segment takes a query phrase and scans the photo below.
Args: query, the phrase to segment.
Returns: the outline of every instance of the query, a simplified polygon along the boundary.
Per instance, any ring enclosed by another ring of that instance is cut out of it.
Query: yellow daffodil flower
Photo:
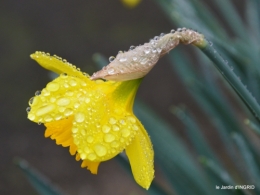
[[[129,8],[133,8],[137,6],[141,1],[142,0],[121,0],[121,1],[125,6]]]
[[[148,189],[154,177],[154,170],[153,163],[154,155],[151,142],[147,133],[141,123],[133,113],[132,109],[135,96],[140,83],[141,79],[119,82],[98,80],[92,81],[88,75],[69,63],[56,56],[51,56],[42,52],[37,52],[31,55],[31,58],[35,60],[43,67],[61,75],[52,81],[40,92],[36,92],[35,96],[29,100],[28,118],[32,121],[39,123],[43,123],[47,128],[44,136],[56,140],[56,144],[68,147],[71,155],[76,155],[76,160],[83,160],[81,167],[87,167],[93,174],[97,174],[98,167],[101,162],[106,161],[114,157],[121,152],[125,150],[130,162],[132,172],[137,183],[144,188]]]

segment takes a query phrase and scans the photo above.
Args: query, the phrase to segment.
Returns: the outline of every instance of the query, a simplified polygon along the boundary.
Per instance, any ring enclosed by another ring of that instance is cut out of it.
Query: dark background
[[[29,121],[25,110],[28,105],[28,101],[34,94],[36,90],[41,90],[50,80],[49,72],[37,65],[28,55],[37,51],[44,51],[61,56],[90,74],[97,70],[92,59],[93,54],[97,52],[104,54],[107,58],[111,55],[115,56],[119,50],[127,50],[132,45],[142,44],[162,32],[169,32],[174,26],[154,1],[144,0],[134,9],[127,8],[118,0],[111,1],[91,0],[46,0],[42,1],[32,0],[11,0],[5,1],[1,0],[0,5],[0,85],[1,93],[0,100],[1,104],[0,131],[0,194],[14,195],[19,194],[37,194],[26,180],[22,173],[13,163],[14,157],[20,157],[26,160],[43,173],[67,193],[75,195],[92,194],[92,195],[103,194],[109,195],[126,194],[132,195],[139,194],[145,194],[145,190],[141,189],[125,171],[115,159],[101,164],[98,175],[93,175],[87,170],[80,168],[80,163],[75,161],[73,157],[69,155],[68,149],[57,146],[54,141],[43,137],[45,127]],[[197,108],[193,101],[188,95],[177,77],[171,69],[167,57],[160,60],[158,64],[144,80],[138,92],[137,97],[150,106],[158,113],[175,126],[181,136],[182,134],[180,122],[169,113],[169,106],[184,103],[189,106],[192,110]],[[198,111],[197,115],[203,114]]]

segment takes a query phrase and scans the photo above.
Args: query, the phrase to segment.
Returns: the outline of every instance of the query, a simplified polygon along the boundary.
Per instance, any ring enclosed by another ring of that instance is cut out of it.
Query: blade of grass
[[[228,66],[226,61],[220,55],[212,46],[209,42],[207,43],[205,47],[201,48],[200,48],[204,54],[208,56],[214,63],[216,67],[220,72],[223,76],[234,89],[249,108],[252,112],[255,117],[259,120],[260,116],[260,107],[257,101],[256,100],[241,81],[238,77],[234,72],[233,69]]]
[[[239,35],[240,39],[245,39],[247,34],[245,25],[244,25],[240,16],[239,16],[237,11],[234,5],[231,1],[222,0],[218,0],[216,1],[212,1],[219,9],[221,13],[221,14],[225,19],[225,20],[228,24],[228,26],[230,26],[234,33]]]
[[[227,186],[235,186],[235,183],[226,171],[225,171],[216,164],[211,160],[205,157],[200,157],[200,162],[204,165],[207,170],[208,174],[210,174],[216,181],[220,188],[222,185]],[[236,190],[229,190],[229,194],[240,195],[247,195],[245,192],[240,189]],[[221,190],[219,191],[225,192],[225,190]]]
[[[236,144],[242,156],[246,166],[246,172],[252,177],[249,177],[254,179],[254,181],[251,181],[258,185],[260,184],[260,172],[259,167],[257,164],[255,158],[254,160],[254,156],[251,151],[249,147],[248,147],[246,142],[241,135],[237,133],[233,133],[232,136],[232,137]],[[260,186],[259,187],[260,189]]]
[[[249,129],[251,129],[257,134],[260,136],[260,127],[258,126],[252,121],[248,119],[247,119],[243,122],[251,128]]]
[[[24,174],[27,178],[30,183],[34,188],[40,195],[62,195],[66,194],[62,192],[55,186],[44,176],[28,164],[29,163],[24,160],[19,158],[16,158],[14,161],[15,164],[22,170]]]

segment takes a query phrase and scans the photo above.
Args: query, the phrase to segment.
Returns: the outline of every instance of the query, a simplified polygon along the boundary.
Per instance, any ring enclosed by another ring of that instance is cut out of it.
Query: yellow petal
[[[58,121],[47,123],[45,125],[47,128],[45,132],[45,137],[47,137],[51,136],[52,139],[56,140],[56,144],[58,145],[62,145],[64,147],[70,147],[70,151],[71,155],[74,155],[76,153],[76,149],[77,149],[74,143],[73,142],[72,134],[71,130],[72,126],[73,117],[69,117],[69,118]]]
[[[93,162],[85,160],[84,160],[81,165],[82,169],[83,168],[87,167],[88,171],[89,169],[92,174],[97,174],[99,164],[101,163],[99,162]]]
[[[148,189],[154,177],[154,153],[153,151],[151,142],[149,137],[147,133],[140,122],[138,121],[140,128],[140,129],[136,135],[135,139],[133,141],[126,149],[126,153],[129,159],[132,171],[132,172],[137,183],[143,187],[143,188]]]
[[[78,69],[75,68],[77,67],[69,63],[65,60],[62,60],[60,57],[56,56],[50,56],[50,54],[38,51],[33,54],[30,55],[31,58],[35,60],[44,68],[59,74],[65,73],[71,76],[75,76],[80,78],[82,79],[86,79],[86,76],[89,76],[85,73],[83,73]]]

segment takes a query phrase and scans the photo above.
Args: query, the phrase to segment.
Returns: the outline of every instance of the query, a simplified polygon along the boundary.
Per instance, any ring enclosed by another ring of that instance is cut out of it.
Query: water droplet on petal
[[[113,131],[119,131],[119,127],[117,125],[113,125],[112,127]]]
[[[39,90],[35,92],[35,96],[39,96],[41,94],[41,90],[40,92]]]
[[[74,127],[72,129],[72,133],[77,133],[78,132],[78,128]]]
[[[36,112],[37,117],[38,116],[41,116],[53,111],[56,107],[54,104],[50,104],[50,105],[43,106],[39,108]]]
[[[90,102],[90,98],[86,98],[85,101],[85,103],[89,104],[88,103]]]
[[[35,118],[35,115],[31,113],[28,114],[28,119],[32,120],[32,122]]]
[[[86,157],[91,161],[95,160],[96,159],[96,155],[93,153],[90,154]]]
[[[116,58],[114,56],[110,56],[109,58],[109,62],[111,62]]]
[[[108,74],[111,74],[109,75],[113,74],[115,70],[112,68],[110,68],[106,71],[108,71]]]
[[[75,121],[79,123],[81,123],[85,120],[85,116],[84,113],[79,112],[75,114]]]
[[[104,137],[104,141],[108,143],[109,143],[115,140],[115,136],[112,134],[105,134]]]
[[[46,88],[47,88],[48,91],[50,91],[54,92],[58,90],[60,86],[58,83],[52,82],[50,83],[48,83]]]
[[[74,80],[70,80],[69,83],[72,87],[76,86],[77,84],[78,83]]]
[[[109,132],[111,128],[109,126],[105,125],[102,126],[102,130],[104,133],[108,133]]]
[[[137,61],[139,59],[136,57],[131,58],[134,60],[132,61]]]
[[[92,136],[88,136],[87,138],[87,142],[90,143],[92,143],[94,141],[94,137]]]
[[[119,144],[118,141],[114,141],[111,143],[111,147],[116,148],[120,145]]]
[[[136,49],[135,48],[135,46],[130,46],[130,50]]]
[[[175,34],[175,30],[173,29],[169,32],[173,34],[174,32]]]
[[[127,61],[127,58],[123,57],[125,58],[120,58],[119,60],[120,62],[124,62]]]
[[[114,124],[116,124],[117,120],[115,118],[111,117],[109,120],[109,123],[113,125]]]
[[[94,150],[96,154],[100,157],[105,156],[107,153],[107,148],[104,146],[100,144],[96,144],[94,147]]]
[[[66,108],[64,111],[64,115],[67,116],[69,116],[73,114],[73,110],[69,108]],[[61,108],[62,108],[62,107],[61,106]]]
[[[31,109],[31,107],[27,107],[26,110],[27,113],[29,113]]]
[[[28,103],[30,104],[28,105],[32,105],[34,100],[34,97],[33,97],[31,98],[30,99]]]
[[[57,103],[58,106],[66,106],[70,104],[70,99],[66,98],[59,98],[56,103]]]
[[[123,129],[122,130],[122,136],[124,137],[128,137],[130,134],[130,130],[125,128]]]

